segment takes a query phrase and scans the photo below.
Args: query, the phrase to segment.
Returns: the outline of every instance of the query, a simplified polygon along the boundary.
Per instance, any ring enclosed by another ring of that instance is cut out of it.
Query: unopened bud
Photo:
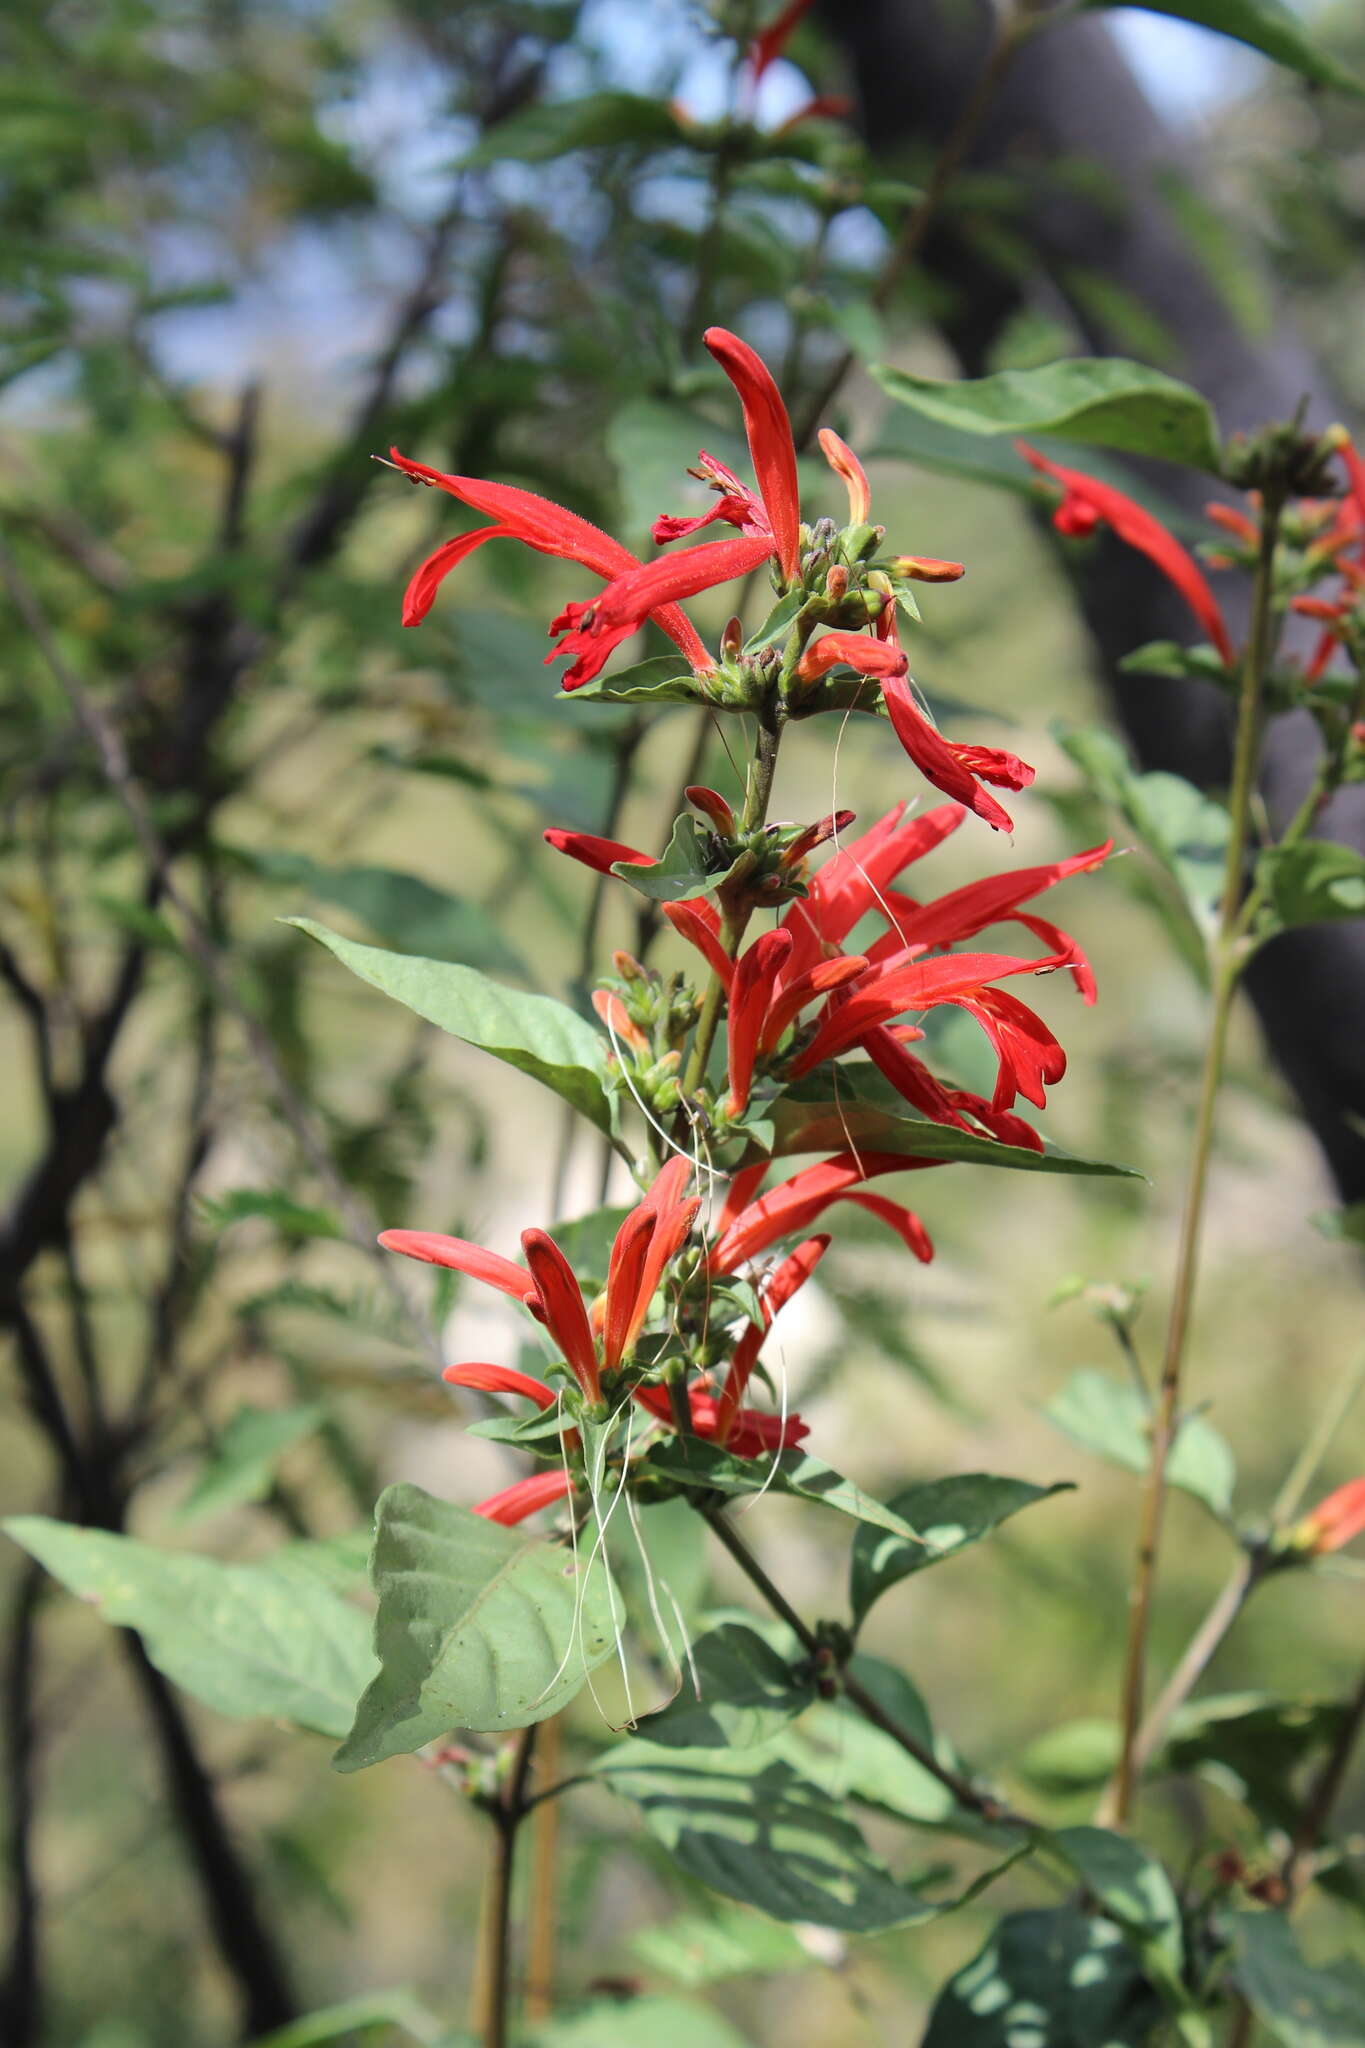
[[[739,654],[742,649],[744,636],[742,622],[736,614],[729,619],[721,634],[720,645],[720,652],[723,659],[732,659]]]
[[[826,579],[826,591],[829,598],[837,602],[846,595],[849,583],[849,573],[847,567],[841,564],[835,564],[829,569]]]
[[[907,579],[938,583],[953,582],[960,579],[965,573],[965,564],[940,559],[905,555],[894,558],[893,566],[898,574]]]
[[[725,836],[732,836],[736,827],[732,808],[720,793],[704,785],[692,785],[686,787],[684,794],[690,804],[709,818],[717,831]]]
[[[631,954],[623,949],[618,949],[612,953],[613,968],[617,975],[626,982],[645,984],[649,979],[648,970]]]

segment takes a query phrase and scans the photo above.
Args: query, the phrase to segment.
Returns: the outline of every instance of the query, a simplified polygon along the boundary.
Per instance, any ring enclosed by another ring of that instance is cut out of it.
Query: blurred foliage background
[[[371,998],[277,919],[310,911],[378,943],[457,959],[582,1002],[585,946],[639,943],[633,917],[540,843],[550,823],[657,845],[684,780],[733,784],[721,737],[679,708],[657,718],[555,700],[542,625],[582,579],[515,549],[479,554],[416,635],[397,623],[405,575],[459,516],[370,462],[387,447],[545,491],[641,548],[658,510],[696,508],[681,472],[702,444],[727,461],[739,450],[728,396],[698,337],[718,317],[768,353],[796,413],[846,347],[932,368],[946,361],[913,285],[880,317],[869,302],[915,163],[869,166],[846,119],[782,123],[813,94],[841,90],[838,55],[809,23],[763,81],[752,126],[727,126],[739,48],[695,7],[596,0],[12,0],[0,25],[3,627],[3,1172],[12,1192],[0,1302],[12,1349],[0,1457],[6,1503],[246,1559],[291,1535],[348,1536],[393,1476],[469,1501],[513,1475],[503,1448],[466,1439],[432,1356],[507,1355],[515,1326],[482,1303],[394,1273],[367,1249],[379,1224],[450,1228],[492,1245],[602,1199],[601,1158],[529,1086]],[[1152,1282],[1144,1327],[1160,1328],[1201,1030],[1201,993],[1165,939],[1152,876],[1137,853],[1069,889],[1057,912],[1094,954],[1102,1000],[1087,1012],[1055,977],[1041,999],[1072,1060],[1047,1127],[1065,1145],[1139,1166],[1145,1182],[1044,1180],[958,1168],[922,1196],[939,1258],[910,1273],[848,1221],[778,1350],[824,1455],[875,1491],[948,1469],[1081,1482],[1012,1535],[889,1599],[876,1617],[964,1751],[988,1768],[1063,1722],[1109,1712],[1131,1546],[1131,1485],[1057,1433],[1042,1412],[1077,1366],[1112,1363],[1113,1337],[1084,1300],[1048,1305],[1064,1281]],[[140,1657],[8,1548],[0,1653],[8,1714],[9,2021],[15,2048],[204,2048],[346,1997],[409,1983],[455,2024],[468,1997],[482,1827],[417,1761],[337,1780],[322,1742],[230,1724],[189,1706]],[[979,707],[1041,772],[1009,858],[1050,859],[1108,829],[1054,733],[1104,719],[1064,579],[1021,497],[903,459],[875,387],[854,375],[828,415],[871,460],[877,514],[909,548],[967,562],[964,584],[928,594],[912,660],[935,703]],[[1361,1337],[1354,1254],[1311,1226],[1333,1199],[1315,1150],[1244,1022],[1219,1159],[1193,1376],[1237,1458],[1239,1503],[1261,1513]],[[1365,406],[1360,254],[1365,238],[1365,117],[1152,20],[1135,55],[1179,122],[1201,128],[1210,177],[1186,211],[1249,324],[1300,319],[1350,399]],[[749,2040],[861,2044],[910,2038],[932,1988],[981,1938],[972,1912],[847,1953],[826,1937],[774,1947],[761,1974],[708,1992]],[[564,1816],[558,1991],[573,2000],[598,1976],[664,1987],[702,1965],[659,1931],[697,1905],[624,1812],[594,1792]],[[1218,1686],[1332,1696],[1353,1677],[1361,1589],[1343,1579],[1270,1585],[1218,1664]],[[852,805],[866,822],[908,790],[880,729],[851,727],[833,744],[808,729],[781,766],[779,816]],[[1177,1497],[1156,1639],[1175,1655],[1231,1561],[1199,1507]],[[845,1541],[768,1506],[761,1536],[798,1584],[835,1585]],[[1075,346],[1052,305],[1012,324],[999,367]],[[935,856],[937,887],[972,878],[1007,856],[976,829]],[[1238,1809],[1213,1787],[1187,1825],[1209,1851],[1237,1840]],[[977,185],[962,201],[997,247],[1009,237],[1008,196]],[[1361,1468],[1360,1426],[1331,1444],[1323,1486]],[[1365,34],[1344,5],[1324,30],[1362,68]],[[593,1705],[579,1701],[570,1740],[593,1742]],[[1132,307],[1130,353],[1160,356]],[[120,741],[100,757],[80,706]],[[1035,1784],[1069,1818],[1086,1804]],[[942,1053],[971,1063],[970,1028]]]

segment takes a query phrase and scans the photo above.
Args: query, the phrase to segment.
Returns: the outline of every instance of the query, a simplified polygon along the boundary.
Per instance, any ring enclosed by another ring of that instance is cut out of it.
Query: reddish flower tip
[[[1293,1534],[1296,1547],[1305,1549],[1316,1555],[1326,1554],[1341,1548],[1365,1529],[1365,1476],[1346,1483],[1324,1498],[1297,1526]]]
[[[796,454],[789,417],[774,378],[755,351],[735,335],[722,327],[711,327],[703,334],[704,343],[730,380],[740,398],[748,444],[758,487],[771,529],[783,578],[790,583],[796,578],[799,562],[800,508]]]

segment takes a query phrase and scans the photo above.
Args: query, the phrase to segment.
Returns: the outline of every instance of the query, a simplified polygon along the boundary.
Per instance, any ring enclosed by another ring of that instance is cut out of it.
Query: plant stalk
[[[846,1698],[868,1722],[881,1730],[952,1794],[957,1803],[993,1824],[1033,1831],[1034,1823],[941,1762],[934,1753],[889,1713],[850,1671],[844,1669],[839,1683]],[[797,1613],[718,1504],[700,1509],[713,1532],[776,1615],[790,1628],[808,1654],[815,1655],[823,1648],[816,1633]]]
[[[740,835],[758,830],[766,822],[782,729],[780,715],[770,706],[760,714],[756,749],[747,784],[745,801],[739,825]],[[706,991],[681,1086],[684,1106],[704,1082],[725,998],[725,983],[713,972]],[[723,915],[720,942],[731,959],[736,955],[752,913],[752,905],[745,903]]]
[[[494,1825],[494,1853],[489,1877],[490,1889],[485,1935],[483,2048],[508,2048],[511,1993],[512,1929],[512,1894],[517,1836],[527,1810],[526,1792],[538,1727],[533,1723],[520,1734],[509,1778],[491,1812]]]
[[[1229,804],[1231,822],[1217,932],[1212,947],[1213,1010],[1201,1079],[1162,1370],[1151,1427],[1151,1457],[1143,1488],[1121,1696],[1122,1745],[1115,1781],[1102,1810],[1115,1826],[1125,1826],[1131,1814],[1138,1777],[1137,1743],[1143,1715],[1147,1651],[1167,1487],[1167,1468],[1178,1425],[1184,1360],[1194,1300],[1216,1110],[1224,1071],[1229,1028],[1243,958],[1238,935],[1259,743],[1264,679],[1273,638],[1273,567],[1284,493],[1266,490],[1253,592],[1251,627],[1243,667]]]

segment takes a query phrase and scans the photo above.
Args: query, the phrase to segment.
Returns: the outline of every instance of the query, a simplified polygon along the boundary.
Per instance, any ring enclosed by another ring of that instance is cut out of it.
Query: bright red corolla
[[[1100,523],[1108,524],[1118,538],[1146,556],[1180,593],[1226,665],[1236,661],[1232,640],[1212,588],[1189,552],[1151,513],[1116,488],[1059,465],[1021,441],[1017,451],[1038,471],[1063,486],[1063,496],[1053,515],[1053,524],[1062,535],[1081,537],[1091,534]]]
[[[440,1234],[398,1230],[382,1232],[379,1242],[389,1250],[466,1273],[522,1301],[548,1330],[586,1397],[595,1402],[601,1398],[601,1374],[615,1372],[632,1349],[666,1268],[686,1239],[701,1199],[682,1197],[691,1169],[689,1161],[678,1156],[661,1169],[647,1194],[622,1222],[611,1251],[606,1289],[589,1314],[576,1276],[560,1248],[546,1232],[535,1228],[521,1234],[527,1269],[468,1241]],[[462,1385],[485,1383],[457,1377],[464,1368],[447,1369],[446,1377]],[[507,1390],[525,1393],[527,1388],[503,1383]],[[474,1367],[475,1372],[487,1373],[497,1368]]]
[[[1327,1496],[1298,1524],[1294,1534],[1297,1545],[1316,1554],[1326,1554],[1341,1548],[1365,1530],[1365,1476],[1346,1483]]]
[[[640,567],[638,559],[620,543],[578,515],[538,495],[518,487],[444,473],[407,458],[395,448],[390,451],[393,462],[414,481],[443,490],[496,521],[443,544],[416,571],[404,596],[403,625],[414,626],[426,617],[442,580],[456,565],[489,540],[512,538],[542,553],[579,563],[610,582]],[[651,615],[676,643],[694,673],[707,673],[716,666],[693,626],[670,596],[662,594],[638,616],[635,626]],[[565,679],[565,687],[577,686],[596,674],[623,633],[601,641],[595,666],[580,661]],[[565,630],[558,622],[551,631]],[[673,595],[691,594],[684,588]]]

